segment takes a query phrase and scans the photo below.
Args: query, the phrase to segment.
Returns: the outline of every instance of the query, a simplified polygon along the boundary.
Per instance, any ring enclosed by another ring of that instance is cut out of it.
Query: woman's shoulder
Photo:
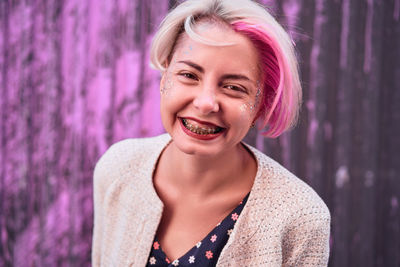
[[[256,149],[251,148],[258,162],[258,171],[254,187],[258,201],[254,201],[258,216],[253,220],[258,220],[261,229],[260,232],[266,233],[268,240],[279,242],[282,246],[282,265],[289,266],[326,266],[329,255],[330,213],[325,203],[312,187],[307,184],[280,164]]]
[[[101,156],[96,165],[94,171],[94,182],[110,183],[118,177],[124,176],[124,173],[137,170],[141,168],[141,166],[149,161],[151,157],[157,157],[158,155],[169,141],[170,139],[169,135],[165,134],[154,137],[140,138],[131,138],[120,141],[110,146],[105,153]],[[100,180],[102,181],[95,181]]]
[[[101,157],[96,165],[96,167],[99,165],[107,165],[116,166],[123,165],[128,163],[134,159],[141,161],[154,154],[155,151],[161,147],[159,146],[165,146],[169,140],[169,135],[164,134],[155,137],[139,138],[131,138],[120,141],[110,146],[110,147]]]
[[[278,210],[285,211],[286,220],[289,217],[293,217],[293,219],[307,215],[306,217],[317,217],[325,221],[330,221],[330,213],[325,203],[312,187],[291,172],[280,164],[260,151],[252,147],[250,147],[257,160],[258,165],[258,169],[256,181],[257,185],[255,185],[264,196],[266,202],[273,205]]]

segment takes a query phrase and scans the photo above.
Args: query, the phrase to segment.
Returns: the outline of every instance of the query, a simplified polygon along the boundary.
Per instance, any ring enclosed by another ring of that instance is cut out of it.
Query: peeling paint
[[[398,198],[394,196],[392,196],[391,201],[391,205],[392,209],[396,209],[395,210],[397,209],[399,205],[398,200]]]
[[[325,122],[324,125],[325,140],[330,141],[332,138],[332,124],[329,122]]]
[[[299,1],[297,0],[290,0],[288,1],[284,1],[282,7],[283,10],[286,16],[286,19],[290,35],[291,35],[293,45],[295,46],[296,45],[294,41],[295,38],[296,40],[296,36],[297,32],[296,33],[299,17],[299,13],[301,9],[301,5]]]
[[[349,172],[347,166],[340,166],[336,173],[335,181],[337,189],[338,188],[343,188],[344,185],[348,183],[350,179]]]
[[[395,0],[394,5],[393,16],[394,20],[399,21],[400,13],[400,0]]]
[[[373,171],[369,170],[368,169],[365,173],[364,180],[365,178],[364,182],[364,186],[368,188],[373,186],[375,182],[375,176]]]
[[[348,44],[349,33],[350,15],[350,0],[343,0],[342,5],[342,15],[343,13],[342,19],[342,23],[340,43],[340,66],[342,69],[346,68],[347,64]]]
[[[308,133],[307,144],[308,146],[312,146],[314,143],[316,135],[316,133],[318,129],[318,121],[316,119],[312,119],[309,125],[308,129]]]
[[[363,69],[365,73],[369,73],[371,68],[372,52],[372,33],[373,11],[373,0],[368,0],[368,4],[366,20],[365,31],[365,43],[364,58],[364,62]]]

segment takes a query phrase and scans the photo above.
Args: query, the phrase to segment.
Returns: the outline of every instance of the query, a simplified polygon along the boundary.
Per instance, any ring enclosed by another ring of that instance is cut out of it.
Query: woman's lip
[[[194,121],[200,124],[206,125],[214,127],[224,128],[224,127],[217,125],[213,123],[204,121],[191,117],[178,117],[181,119],[185,119]]]
[[[225,129],[217,133],[213,134],[209,134],[203,135],[195,133],[191,131],[185,127],[182,121],[182,119],[179,119],[179,122],[184,133],[185,132],[188,136],[201,140],[210,140],[215,139],[223,134],[223,133]]]

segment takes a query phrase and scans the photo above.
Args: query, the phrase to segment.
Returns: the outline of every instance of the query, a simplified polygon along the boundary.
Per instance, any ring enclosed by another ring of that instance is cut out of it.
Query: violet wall
[[[113,143],[124,138],[152,136],[163,132],[159,112],[159,73],[149,68],[149,43],[162,18],[175,1],[159,0],[0,0],[0,265],[1,266],[88,266],[90,262],[92,223],[92,170],[100,155]],[[399,206],[400,196],[400,0],[262,0],[290,32],[299,54],[304,95],[301,119],[297,128],[275,140],[262,139],[253,128],[245,140],[279,161],[314,188],[329,206],[332,216],[332,229],[330,266],[400,266],[400,221]]]

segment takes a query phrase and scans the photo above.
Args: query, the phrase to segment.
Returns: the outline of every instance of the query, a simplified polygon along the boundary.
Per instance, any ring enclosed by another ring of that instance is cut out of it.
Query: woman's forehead
[[[200,20],[195,24],[191,30],[194,33],[189,34],[185,32],[185,31],[177,36],[176,45],[175,43],[176,48],[179,48],[183,41],[190,37],[191,39],[211,45],[220,46],[228,46],[233,45],[236,43],[227,42],[225,37],[230,34],[234,34],[235,32],[231,27],[231,26],[226,23],[219,20],[213,19],[209,19],[205,18]],[[209,34],[211,30],[212,34]]]
[[[193,40],[188,34],[184,33],[180,36],[172,57],[172,64],[182,61],[188,61],[193,62],[205,68],[210,69],[221,68],[227,71],[232,70],[243,72],[251,76],[251,79],[255,80],[259,80],[259,59],[258,52],[254,46],[248,38],[238,33],[233,30],[223,26],[203,23],[205,25],[210,28],[202,28],[203,31],[195,32],[205,39],[230,44],[218,46],[206,44],[197,40]]]

